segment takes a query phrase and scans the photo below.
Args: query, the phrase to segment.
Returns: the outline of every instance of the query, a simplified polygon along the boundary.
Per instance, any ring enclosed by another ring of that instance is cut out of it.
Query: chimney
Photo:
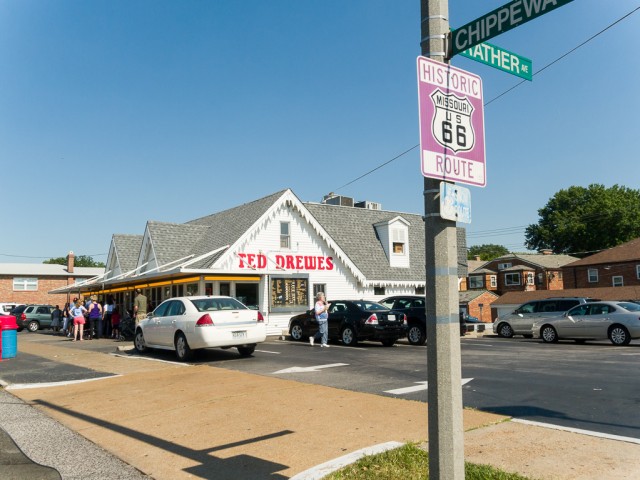
[[[475,261],[481,261],[481,257],[478,255],[475,256]]]
[[[544,249],[539,253],[542,253],[544,255],[552,255],[553,253],[554,252],[550,249]]]
[[[74,255],[73,251],[70,251],[68,255],[67,269],[70,274],[74,272],[75,255]]]

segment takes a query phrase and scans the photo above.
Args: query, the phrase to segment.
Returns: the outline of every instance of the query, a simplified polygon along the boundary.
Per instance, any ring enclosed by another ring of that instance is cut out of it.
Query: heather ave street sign
[[[463,56],[472,59],[490,66],[525,79],[532,82],[532,62],[531,60],[486,42],[474,46],[460,53]]]
[[[482,81],[479,76],[420,55],[417,60],[418,76],[421,161],[422,174],[426,177],[484,187],[486,182],[484,125]]]
[[[451,57],[478,44],[486,41],[494,37],[553,10],[569,3],[574,0],[514,0],[494,10],[451,32],[451,42],[452,50]]]

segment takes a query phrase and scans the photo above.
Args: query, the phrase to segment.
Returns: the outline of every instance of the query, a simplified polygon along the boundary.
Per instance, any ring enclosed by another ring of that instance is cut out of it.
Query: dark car
[[[344,345],[351,346],[362,340],[373,340],[380,341],[385,346],[392,346],[400,338],[405,337],[407,330],[406,316],[401,312],[391,310],[376,302],[361,300],[330,300],[331,305],[328,312],[328,335],[330,340],[341,340]],[[289,329],[291,337],[295,340],[303,340],[317,332],[318,326],[313,309],[290,318]]]
[[[52,322],[51,314],[54,309],[54,307],[50,305],[22,305],[12,310],[11,314],[16,317],[16,322],[18,326],[18,331],[22,331],[26,327],[30,332],[35,332],[44,327],[50,327]]]
[[[415,345],[424,345],[427,337],[426,332],[426,322],[425,297],[414,295],[406,295],[402,296],[390,296],[378,302],[390,309],[404,313],[407,318],[408,329],[407,334],[407,338],[410,344]]]

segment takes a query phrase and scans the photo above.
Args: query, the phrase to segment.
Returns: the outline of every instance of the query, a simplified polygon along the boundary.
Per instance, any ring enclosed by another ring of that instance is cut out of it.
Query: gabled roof
[[[591,265],[605,264],[627,262],[640,261],[640,238],[638,238],[589,256],[564,266],[571,267]]]
[[[467,304],[477,298],[487,293],[496,298],[500,296],[496,294],[487,290],[469,290],[465,291],[459,291],[459,303]]]
[[[113,241],[115,252],[120,269],[123,272],[127,272],[136,268],[139,255],[143,239],[143,235],[113,234]]]
[[[562,254],[558,255],[550,254],[552,255],[538,254],[520,254],[522,253],[514,254],[512,253],[495,258],[492,260],[483,264],[483,267],[494,262],[503,263],[511,260],[518,259],[529,264],[546,269],[559,269],[565,265],[574,261],[578,258],[576,257]]]
[[[150,222],[147,223],[147,229],[153,245],[157,265],[163,265],[183,257],[193,252],[195,246],[201,237],[206,235],[210,230],[208,226],[156,222]]]

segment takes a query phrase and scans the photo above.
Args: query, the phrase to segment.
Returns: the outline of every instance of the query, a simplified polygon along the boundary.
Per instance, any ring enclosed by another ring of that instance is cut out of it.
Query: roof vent
[[[354,206],[354,202],[353,198],[344,196],[336,195],[332,192],[329,194],[324,196],[322,202],[324,204],[343,206],[352,207]]]

